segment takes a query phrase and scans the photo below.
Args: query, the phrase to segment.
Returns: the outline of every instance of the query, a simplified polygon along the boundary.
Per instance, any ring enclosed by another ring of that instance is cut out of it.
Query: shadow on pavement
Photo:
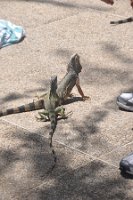
[[[123,54],[120,49],[119,46],[115,45],[117,44],[112,44],[107,42],[103,42],[105,43],[102,43],[103,48],[107,54],[108,53],[109,53],[113,55],[115,59],[118,59],[122,61],[122,63],[131,64],[133,63],[133,58],[132,58],[127,55]]]
[[[111,10],[113,8],[109,7],[100,7],[96,5],[92,6],[94,5],[89,5],[89,6],[85,4],[84,6],[84,4],[80,4],[72,3],[64,2],[56,0],[10,0],[13,1],[18,1],[29,2],[42,3],[47,4],[58,7],[62,7],[70,9],[74,9],[85,10],[90,9],[98,11],[102,11],[106,12]],[[3,1],[7,1],[9,0],[5,0]]]
[[[95,200],[108,199],[114,199],[123,200],[128,198],[128,200],[133,200],[128,195],[128,190],[132,189],[132,185],[128,183],[128,179],[123,179],[115,168],[97,160],[92,161],[90,160],[84,162],[79,166],[77,162],[77,168],[69,167],[72,166],[74,161],[71,157],[69,161],[69,155],[74,154],[74,151],[65,155],[65,148],[60,144],[60,148],[63,148],[60,153],[58,152],[58,157],[57,166],[48,177],[47,175],[47,171],[51,164],[52,160],[52,156],[50,156],[50,151],[47,142],[39,135],[35,133],[21,132],[12,133],[12,140],[20,139],[21,143],[17,148],[15,147],[11,149],[7,150],[2,149],[0,154],[1,166],[1,178],[5,176],[8,169],[12,175],[12,171],[17,170],[15,167],[15,163],[22,162],[25,164],[25,168],[28,168],[29,164],[33,167],[29,171],[29,175],[30,179],[41,180],[42,184],[35,188],[27,194],[23,192],[24,177],[22,177],[21,181],[15,177],[12,180],[12,187],[17,187],[17,192],[23,197],[22,199],[28,198],[29,195],[31,199],[36,199],[40,200],[47,199],[53,199],[57,200],[68,199],[91,199]],[[19,172],[23,175],[23,168],[19,169]],[[48,180],[52,180],[55,181],[51,184],[49,184]],[[9,178],[8,182],[10,183],[11,179]],[[27,182],[27,190],[29,186]],[[3,188],[6,190],[9,188]],[[58,147],[58,151],[61,151],[60,150]]]

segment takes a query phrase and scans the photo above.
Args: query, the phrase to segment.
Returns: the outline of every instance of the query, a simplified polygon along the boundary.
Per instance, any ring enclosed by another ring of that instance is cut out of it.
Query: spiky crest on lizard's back
[[[55,76],[51,77],[49,92],[45,95],[44,96],[45,107],[43,112],[39,112],[39,117],[36,118],[40,121],[45,121],[50,120],[51,124],[51,129],[49,133],[49,141],[50,147],[52,151],[54,158],[54,163],[56,163],[56,155],[52,144],[52,140],[54,132],[56,128],[58,115],[62,117],[62,118],[66,118],[65,114],[65,110],[64,108],[60,106],[60,99],[56,92],[57,86],[57,76]],[[54,165],[55,167],[55,164]]]
[[[59,84],[57,90],[56,90],[58,95],[60,99],[60,104],[61,104],[69,97],[72,90],[75,85],[76,85],[77,88],[79,93],[82,97],[83,100],[87,99],[90,97],[86,97],[83,92],[80,85],[79,80],[79,73],[80,73],[82,69],[82,65],[80,63],[80,56],[76,53],[71,57],[70,61],[67,66],[67,72],[64,77]],[[26,112],[34,110],[41,109],[45,108],[45,99],[47,94],[49,93],[49,98],[50,96],[49,90],[48,92],[47,92],[39,97],[37,101],[33,101],[32,103],[26,104],[25,105],[14,108],[2,110],[0,110],[0,117],[7,115],[18,113]],[[54,84],[53,85],[53,90],[55,89],[54,87],[58,85]],[[56,80],[55,81],[56,83]]]

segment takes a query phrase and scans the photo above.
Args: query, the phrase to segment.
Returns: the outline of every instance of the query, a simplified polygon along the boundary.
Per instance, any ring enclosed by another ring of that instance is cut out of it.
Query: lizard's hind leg
[[[61,117],[61,119],[67,119],[69,115],[70,116],[73,112],[71,111],[67,113],[65,113],[65,108],[63,107],[57,107],[55,111],[57,115]]]
[[[66,119],[67,117],[65,113],[65,108],[61,106],[59,108],[58,106],[55,110],[56,114],[59,116],[61,116],[61,118]]]
[[[40,116],[35,116],[38,122],[39,121],[44,122],[49,121],[49,116],[48,118],[49,114],[47,110],[42,111],[44,112],[38,112],[38,115]]]

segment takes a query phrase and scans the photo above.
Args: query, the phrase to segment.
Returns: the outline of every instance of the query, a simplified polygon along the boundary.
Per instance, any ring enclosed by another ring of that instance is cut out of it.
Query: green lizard
[[[57,76],[52,76],[54,77],[51,77],[50,87],[49,91],[45,94],[43,98],[45,103],[45,107],[43,111],[38,113],[39,115],[40,116],[35,118],[40,121],[46,121],[50,120],[51,122],[51,129],[49,133],[49,141],[50,147],[54,156],[54,161],[56,164],[56,155],[52,144],[52,140],[55,129],[57,124],[57,120],[58,116],[61,116],[61,118],[65,119],[68,117],[65,114],[65,107],[64,109],[61,105],[60,107],[60,99],[56,92],[57,86]]]
[[[58,88],[57,89],[57,93],[60,98],[61,102],[61,104],[65,102],[65,100],[70,96],[71,98],[71,92],[74,86],[76,85],[77,88],[79,93],[84,101],[85,100],[90,99],[90,97],[84,95],[84,94],[81,88],[79,80],[79,74],[82,70],[82,66],[80,62],[80,56],[78,54],[74,54],[71,58],[69,63],[68,64],[67,68],[67,72],[66,74],[59,84]]]
[[[68,64],[67,68],[67,72],[66,74],[59,84],[57,89],[57,93],[61,100],[61,104],[63,104],[68,97],[71,96],[71,92],[74,86],[76,85],[77,89],[83,100],[89,99],[89,97],[85,96],[81,88],[79,81],[79,73],[81,72],[82,68],[81,64],[80,63],[80,58],[78,54],[74,54],[71,58],[69,63]],[[45,105],[44,98],[45,94],[41,96],[39,96],[37,101],[33,101],[32,103],[26,104],[22,106],[14,108],[4,110],[0,111],[0,117],[7,115],[18,113],[26,112],[41,109],[45,107]]]
[[[80,62],[80,56],[78,54],[74,54],[71,58],[69,63],[68,64],[67,68],[67,72],[63,78],[60,82],[56,91],[60,99],[62,105],[67,99],[67,98],[72,96],[71,92],[74,86],[76,85],[77,89],[83,100],[84,101],[91,98],[89,96],[85,96],[81,88],[79,78],[79,74],[82,70],[82,66]],[[42,100],[45,95],[45,94],[39,97],[38,98],[38,102]]]

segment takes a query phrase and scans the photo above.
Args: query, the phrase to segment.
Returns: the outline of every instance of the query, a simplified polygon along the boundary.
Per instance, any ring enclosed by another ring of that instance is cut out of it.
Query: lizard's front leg
[[[43,112],[38,112],[38,115],[40,116],[35,116],[38,122],[39,121],[45,122],[49,120],[49,116],[48,118],[49,114],[50,113],[46,110],[43,110]]]
[[[60,118],[66,119],[67,117],[65,113],[65,108],[61,106],[59,108],[58,106],[55,110],[55,113],[60,116],[62,117]]]
[[[79,93],[82,97],[83,101],[88,100],[92,99],[88,96],[85,96],[82,90],[80,85],[79,78],[77,78],[76,85],[77,88]]]
[[[66,114],[65,112],[65,108],[63,107],[57,107],[55,110],[56,113],[59,117],[60,115],[62,119],[67,119],[70,114],[72,114],[72,112],[70,112]]]

